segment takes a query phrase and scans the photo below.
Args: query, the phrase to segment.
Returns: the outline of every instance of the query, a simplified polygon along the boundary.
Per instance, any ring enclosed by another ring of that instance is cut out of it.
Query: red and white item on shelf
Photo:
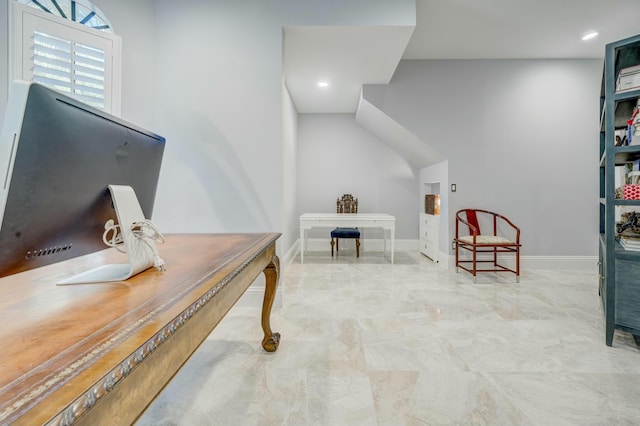
[[[640,184],[625,184],[624,187],[624,199],[627,200],[640,200]]]

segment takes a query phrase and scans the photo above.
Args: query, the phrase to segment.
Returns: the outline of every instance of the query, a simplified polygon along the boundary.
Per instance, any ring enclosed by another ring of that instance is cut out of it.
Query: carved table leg
[[[262,326],[264,333],[264,337],[262,343],[264,350],[268,352],[275,352],[278,347],[280,339],[280,334],[276,332],[272,332],[270,324],[270,318],[272,306],[275,298],[277,286],[279,278],[279,258],[274,256],[270,264],[265,268],[264,272],[266,280],[265,291],[262,309]]]

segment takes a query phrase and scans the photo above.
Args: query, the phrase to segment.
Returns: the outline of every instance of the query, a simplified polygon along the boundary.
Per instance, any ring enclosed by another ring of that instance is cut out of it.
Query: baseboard
[[[520,256],[521,270],[532,269],[545,269],[558,270],[562,269],[575,270],[593,270],[597,271],[598,256]],[[306,243],[306,250],[315,251],[330,250],[330,239],[309,239]],[[384,251],[384,239],[368,239],[366,240],[361,240],[361,252],[366,250],[371,251]],[[419,240],[405,239],[396,239],[395,244],[395,250],[418,251],[419,245]],[[455,255],[440,251],[438,259],[439,266],[450,269],[455,268]],[[292,260],[299,253],[300,245],[300,240],[298,240],[287,254]],[[503,255],[503,262],[510,267],[515,267],[515,261],[507,255]],[[354,246],[355,242],[347,240],[345,244]],[[389,250],[389,243],[387,240],[387,250]]]
[[[592,270],[597,273],[598,267],[598,256],[521,256],[521,264],[523,268],[530,269],[556,269],[579,270]]]
[[[257,278],[238,301],[235,306],[244,307],[259,308],[262,306],[265,287],[264,278],[262,274],[261,276]],[[297,240],[284,255],[280,255],[280,267],[281,271],[291,265],[298,254],[300,249],[300,240]],[[272,309],[280,309],[283,305],[283,288],[284,280],[283,275],[281,272],[279,283],[273,305]]]
[[[298,254],[300,250],[300,239],[299,239],[294,242],[294,243],[286,253],[282,256],[281,260],[281,264],[284,265],[288,265],[292,263]]]
[[[520,255],[520,264],[521,270],[538,270],[542,269],[555,270],[589,270],[597,272],[597,268],[598,256],[524,256]],[[500,257],[500,262],[511,268],[515,268],[515,260],[513,256],[505,255]],[[448,257],[448,262],[449,268],[455,268],[455,257],[453,254]],[[479,259],[488,259],[488,255],[478,256]]]

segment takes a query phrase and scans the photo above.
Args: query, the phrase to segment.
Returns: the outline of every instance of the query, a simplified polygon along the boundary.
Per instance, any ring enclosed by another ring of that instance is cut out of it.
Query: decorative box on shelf
[[[440,194],[425,194],[425,213],[432,215],[440,215]]]
[[[619,93],[627,91],[640,89],[640,65],[637,65],[629,67],[620,70],[617,80],[616,87],[616,93]]]

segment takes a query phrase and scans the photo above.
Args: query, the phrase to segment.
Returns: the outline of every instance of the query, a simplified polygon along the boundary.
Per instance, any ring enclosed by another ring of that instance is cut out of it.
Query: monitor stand
[[[122,264],[107,264],[59,281],[57,285],[119,281],[125,280],[145,270],[154,265],[155,242],[148,239],[144,241],[134,236],[131,230],[131,224],[145,220],[145,218],[133,188],[129,186],[119,185],[109,185],[113,202],[128,258],[128,263]]]

